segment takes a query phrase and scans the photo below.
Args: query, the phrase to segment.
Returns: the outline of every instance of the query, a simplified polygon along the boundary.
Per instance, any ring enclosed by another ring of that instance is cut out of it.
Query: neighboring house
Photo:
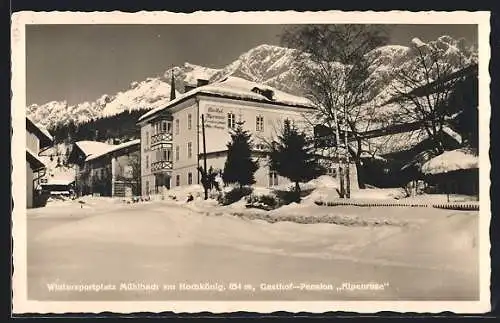
[[[473,195],[478,196],[479,192],[479,159],[476,149],[461,148],[455,150],[447,151],[442,154],[431,159],[422,165],[422,171],[428,184],[434,187],[434,193],[460,194]]]
[[[112,145],[103,143],[86,141],[80,142],[76,142],[69,158],[69,162],[73,163],[78,165],[78,175],[76,181],[77,190],[80,195],[95,194],[102,196],[115,196],[124,197],[140,194],[140,181],[139,177],[140,167],[140,140],[136,139],[117,145]]]
[[[212,167],[217,170],[223,170],[227,154],[227,144],[230,140],[230,130],[235,128],[238,122],[243,122],[243,128],[251,133],[254,145],[254,156],[259,162],[259,168],[255,174],[256,186],[274,186],[285,184],[287,180],[270,171],[267,162],[266,142],[275,137],[285,119],[289,119],[303,129],[307,128],[305,116],[314,110],[312,103],[307,99],[288,94],[270,87],[235,77],[229,77],[219,82],[208,84],[202,81],[198,82],[198,87],[190,87],[185,93],[169,102],[165,107],[151,110],[139,118],[138,123],[141,128],[141,178],[143,195],[157,192],[163,187],[167,188],[200,183],[200,177],[197,167],[203,165],[202,114],[204,118],[205,126],[207,168]]]
[[[43,191],[47,192],[53,197],[59,196],[63,196],[68,197],[72,195],[74,191],[74,179],[55,179],[51,178],[49,179],[42,179],[41,186]]]
[[[438,80],[416,89],[409,93],[405,97],[417,97],[454,87],[447,102],[449,111],[455,111],[444,117],[445,122],[439,135],[445,152],[437,157],[436,145],[429,137],[423,126],[422,122],[404,122],[369,131],[364,134],[366,157],[377,157],[386,163],[378,161],[365,163],[367,165],[379,164],[382,168],[373,167],[371,171],[386,173],[386,176],[378,176],[378,183],[383,183],[387,185],[398,185],[413,180],[424,179],[429,182],[441,181],[439,190],[444,191],[468,192],[476,195],[477,189],[474,183],[478,182],[478,170],[469,170],[460,169],[457,174],[447,174],[443,176],[435,174],[431,176],[423,171],[424,165],[434,159],[448,162],[454,164],[451,156],[458,158],[465,151],[474,151],[477,144],[477,111],[478,107],[477,96],[477,65],[473,65],[456,72],[443,79]],[[382,106],[395,105],[401,97],[394,97]],[[451,182],[464,182],[470,181],[470,186],[466,189]],[[442,182],[450,180],[447,186]],[[374,178],[378,175],[372,173]],[[466,153],[471,156],[475,154]]]
[[[26,167],[26,177],[27,181],[26,185],[27,189],[27,208],[31,208],[35,207],[44,206],[48,197],[49,196],[43,196],[40,185],[40,180],[45,174],[46,166],[39,157],[40,152],[53,144],[53,138],[47,130],[37,125],[30,119],[26,116],[26,158],[27,162]]]
[[[73,144],[70,154],[68,157],[68,163],[75,165],[75,187],[77,195],[84,195],[89,194],[88,180],[86,177],[86,172],[84,172],[85,162],[86,158],[95,154],[99,154],[103,152],[107,151],[113,146],[106,143],[94,141],[78,141]]]

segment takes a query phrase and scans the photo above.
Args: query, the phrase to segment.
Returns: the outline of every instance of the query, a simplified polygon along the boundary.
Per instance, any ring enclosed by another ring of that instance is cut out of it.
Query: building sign
[[[205,127],[208,128],[225,129],[226,123],[226,117],[223,109],[218,107],[208,107],[207,113],[205,115]]]

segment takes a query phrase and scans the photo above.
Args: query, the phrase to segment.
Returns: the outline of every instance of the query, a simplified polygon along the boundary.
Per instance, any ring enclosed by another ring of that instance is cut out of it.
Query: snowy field
[[[323,207],[307,201],[299,205],[290,205],[268,212],[267,217],[279,219],[274,222],[252,218],[252,214],[265,211],[246,209],[242,201],[222,208],[212,200],[204,201],[198,198],[188,204],[179,196],[178,201],[160,200],[128,204],[121,199],[86,197],[83,205],[77,201],[53,201],[43,208],[28,210],[28,298],[39,300],[295,300],[472,300],[478,298],[478,249],[477,244],[478,212],[455,211],[426,208]],[[93,284],[113,285],[118,289],[102,291],[49,291],[53,283],[70,285]],[[335,223],[300,224],[286,218],[326,215],[336,218]],[[224,286],[227,290],[179,290],[180,283],[209,283]],[[160,290],[119,289],[122,283],[158,284]],[[250,284],[252,289],[229,290],[230,283]],[[292,290],[275,290],[289,283],[295,284]],[[365,289],[372,284],[385,288]],[[328,287],[316,288],[321,283]]]

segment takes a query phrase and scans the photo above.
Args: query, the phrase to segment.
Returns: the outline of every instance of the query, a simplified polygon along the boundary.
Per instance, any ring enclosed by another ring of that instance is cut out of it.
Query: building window
[[[149,133],[150,132],[146,131],[145,145],[144,149],[147,150],[149,145]]]
[[[269,186],[277,186],[278,184],[278,174],[274,171],[270,171],[269,176]]]
[[[171,150],[168,148],[163,148],[157,151],[157,161],[171,161]]]
[[[190,158],[192,157],[192,142],[188,142],[187,147],[188,151],[187,153],[187,157]]]
[[[176,186],[180,186],[180,175],[176,175]]]
[[[149,167],[149,157],[147,154],[145,158],[146,162],[146,169],[150,168]]]
[[[166,133],[168,131],[167,124],[168,126],[168,122],[165,120],[163,120],[162,123],[162,132]]]
[[[145,190],[146,192],[144,193],[149,194],[149,181],[146,181],[145,186]]]
[[[188,114],[187,125],[188,129],[191,130],[192,124],[192,115],[190,114]]]
[[[180,132],[180,128],[179,119],[176,119],[175,122],[175,134],[177,134],[177,136]]]
[[[262,116],[257,116],[256,119],[256,131],[262,132],[263,130],[264,132],[264,117]]]
[[[236,124],[235,119],[235,114],[230,112],[230,113],[227,114],[227,122],[228,128],[233,129],[234,129]]]
[[[176,146],[175,157],[176,161],[180,160],[179,159],[180,151],[180,147],[178,146]]]
[[[189,172],[188,175],[188,185],[192,185],[193,178],[191,177],[193,177],[191,172]]]

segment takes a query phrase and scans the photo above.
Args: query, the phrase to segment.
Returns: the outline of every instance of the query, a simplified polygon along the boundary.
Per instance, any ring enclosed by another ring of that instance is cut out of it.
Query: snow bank
[[[251,193],[258,196],[267,195],[272,195],[272,190],[268,188],[264,187],[255,186],[254,188],[253,186],[253,193]]]
[[[320,188],[330,188],[334,189],[338,187],[338,181],[331,176],[327,175],[324,175],[312,180],[307,183],[308,185],[317,189]]]
[[[387,200],[401,198],[404,194],[403,188],[368,188],[361,190],[351,191],[351,198],[356,199],[364,199],[383,200]]]
[[[174,197],[179,201],[183,202],[187,200],[188,196],[191,194],[194,198],[202,196],[203,193],[204,195],[204,190],[202,186],[203,185],[196,184],[192,185],[174,187],[168,190],[166,190],[162,193],[163,197],[168,198],[168,197],[172,198]]]
[[[440,155],[433,158],[427,162],[422,166],[422,173],[431,175],[450,172],[459,170],[472,169],[477,169],[479,166],[479,159],[477,155],[471,150],[467,149],[456,149],[458,150],[447,151]]]

